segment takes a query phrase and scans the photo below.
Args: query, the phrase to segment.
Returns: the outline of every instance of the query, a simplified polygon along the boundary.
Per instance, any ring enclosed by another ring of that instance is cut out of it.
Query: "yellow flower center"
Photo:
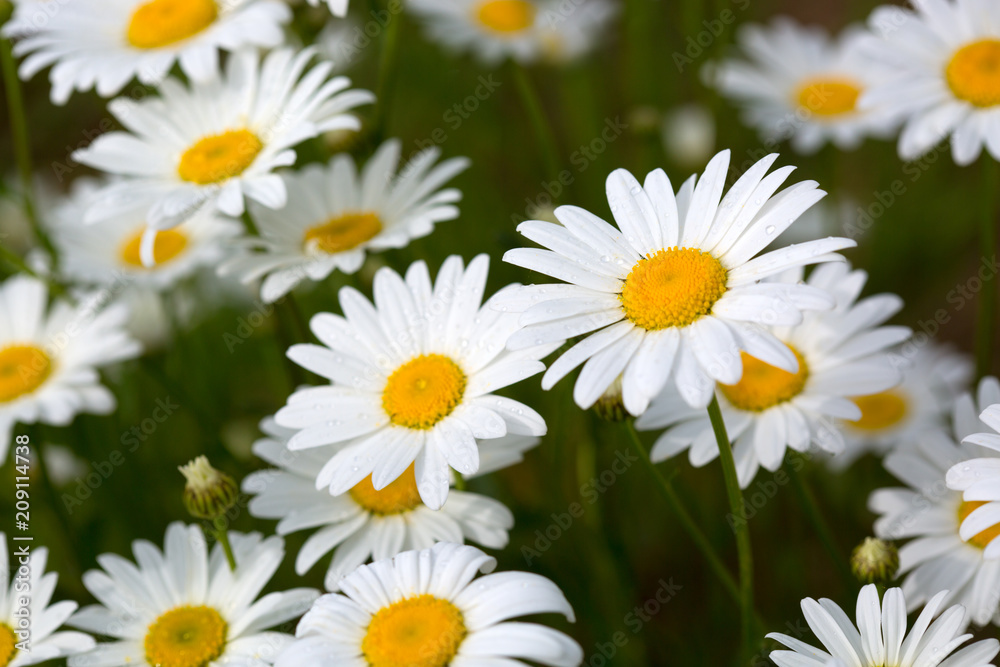
[[[362,642],[362,650],[370,667],[444,667],[451,663],[467,633],[462,613],[450,602],[428,594],[424,594],[399,601],[379,610],[373,617]]]
[[[946,69],[946,79],[955,96],[978,107],[990,107],[1000,104],[1000,40],[992,39],[985,39],[964,46],[954,53]]]
[[[860,408],[862,415],[860,419],[849,423],[854,429],[876,432],[895,426],[906,416],[908,408],[905,397],[896,391],[891,390],[876,394],[852,398],[853,402]]]
[[[202,138],[183,153],[178,166],[178,173],[181,179],[201,185],[218,183],[239,175],[249,167],[263,148],[263,144],[254,133],[246,129],[226,131],[220,134]]]
[[[376,214],[368,212],[351,212],[332,219],[322,224],[311,227],[305,232],[304,243],[307,247],[311,245],[328,254],[334,254],[350,250],[375,237],[383,228],[381,221]]]
[[[155,239],[153,252],[154,263],[158,265],[166,263],[180,255],[186,248],[188,241],[187,236],[182,232],[175,229],[158,231]],[[128,238],[122,245],[120,249],[120,258],[127,265],[138,268],[145,268],[140,256],[141,242],[146,228],[141,228]]]
[[[1000,522],[984,530],[970,538],[967,542],[981,549],[985,549],[992,540],[1000,535]],[[976,509],[987,503],[984,501],[963,501],[959,507],[958,513],[959,525]]]
[[[53,364],[48,355],[39,347],[32,345],[11,345],[0,350],[0,403],[9,402],[33,392],[43,385],[52,372]]]
[[[127,40],[132,46],[142,49],[152,49],[164,47],[188,39],[210,26],[218,18],[218,8],[214,0],[152,0],[139,6],[132,14],[127,31]]]
[[[13,660],[17,652],[17,638],[13,630],[5,624],[0,624],[0,667],[7,667]]]
[[[397,368],[389,377],[382,397],[383,407],[393,424],[413,429],[429,429],[449,415],[462,400],[467,382],[467,377],[460,367],[448,357],[438,354],[420,355]]]
[[[629,320],[643,329],[652,330],[687,326],[711,311],[714,304],[726,291],[728,276],[720,262],[710,254],[695,248],[670,247],[641,259],[636,263],[627,277],[620,298],[625,313]]]
[[[158,667],[204,667],[222,655],[226,645],[228,630],[227,623],[215,609],[205,606],[181,606],[166,612],[149,626],[144,642],[146,659],[149,664]]]
[[[728,401],[737,408],[745,411],[760,412],[790,400],[802,392],[808,378],[808,367],[804,358],[795,348],[789,346],[798,361],[799,368],[797,373],[790,373],[742,352],[743,374],[740,381],[733,385],[719,384],[719,388]]]
[[[494,31],[502,33],[515,33],[531,27],[535,23],[536,10],[535,6],[526,0],[487,0],[478,6],[477,17],[481,24]]]
[[[855,111],[857,101],[862,91],[856,83],[848,79],[832,78],[816,78],[807,80],[799,88],[797,98],[799,106],[818,116],[830,117],[848,113]]]
[[[388,515],[405,513],[412,510],[421,504],[420,498],[415,479],[414,465],[412,463],[402,475],[381,490],[375,490],[370,475],[352,488],[349,492],[353,500],[365,509],[377,515]]]

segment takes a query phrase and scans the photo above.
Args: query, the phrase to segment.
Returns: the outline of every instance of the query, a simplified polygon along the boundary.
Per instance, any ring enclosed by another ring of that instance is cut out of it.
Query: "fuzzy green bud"
[[[184,466],[179,467],[179,471],[184,475],[186,482],[183,498],[185,506],[190,514],[196,518],[212,520],[222,516],[235,505],[239,494],[239,489],[232,477],[212,467],[206,456],[200,456]]]
[[[878,583],[887,584],[893,580],[899,567],[899,556],[897,548],[894,544],[875,538],[868,537],[853,550],[851,558],[851,569],[858,580],[864,584]]]

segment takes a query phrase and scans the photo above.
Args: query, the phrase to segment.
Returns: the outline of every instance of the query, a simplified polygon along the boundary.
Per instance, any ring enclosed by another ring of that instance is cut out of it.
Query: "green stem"
[[[288,370],[292,390],[296,389],[305,382],[305,375],[303,369],[287,358],[287,352],[297,336],[302,343],[309,340],[301,313],[293,296],[289,291],[276,307],[288,311],[289,317],[277,316],[278,321],[275,329],[281,362]],[[249,236],[260,237],[259,229],[248,210],[244,210],[242,220]],[[285,321],[290,321],[293,328],[298,329],[298,337],[295,333],[289,334],[285,325]]]
[[[711,544],[705,535],[700,529],[677,495],[670,482],[650,459],[648,450],[640,438],[631,421],[626,421],[626,428],[633,443],[640,452],[640,459],[653,477],[660,492],[680,521],[681,525],[691,538],[707,562],[710,568],[730,595],[737,601],[741,599],[739,590],[730,573],[722,561],[715,553]]]
[[[55,248],[40,222],[38,218],[34,201],[32,160],[27,120],[20,83],[10,41],[3,38],[0,42],[0,63],[6,94],[14,152],[22,188],[22,204],[26,215],[39,242],[52,258],[54,266],[58,266],[58,256]]]
[[[995,342],[995,325],[998,294],[997,289],[997,276],[984,281],[979,296],[979,311],[977,321],[976,344],[976,363],[977,379],[990,374],[993,364],[993,346]],[[997,251],[997,189],[999,185],[997,163],[990,155],[984,155],[982,164],[984,177],[982,198],[983,202],[983,210],[980,216],[980,262],[991,262]]]
[[[284,298],[285,305],[286,309],[289,313],[289,318],[293,325],[295,336],[299,342],[307,342],[311,339],[310,330],[301,308],[293,294],[289,292]]]
[[[23,259],[0,242],[0,258],[13,266],[21,272],[47,284],[51,293],[74,304],[76,303],[75,299],[67,292],[64,286],[48,275],[41,275],[30,267]]]
[[[140,363],[142,370],[170,393],[176,396],[181,403],[181,409],[189,409],[203,431],[206,438],[216,438],[219,431],[219,425],[217,419],[201,408],[200,403],[188,393],[185,389],[168,375],[165,370],[160,368],[152,358],[147,356],[141,358]]]
[[[743,649],[745,658],[750,655],[754,644],[753,629],[755,613],[753,599],[753,569],[752,552],[748,522],[735,520],[734,525],[739,560],[741,619],[743,634]],[[728,498],[733,516],[744,516],[744,501],[738,480],[738,476],[730,441],[716,396],[714,394],[708,408],[708,413],[718,445]]]
[[[40,438],[32,438],[35,457],[32,463],[38,471],[39,480],[51,502],[51,509],[56,518],[61,530],[61,534],[67,547],[64,551],[66,560],[72,571],[81,575],[83,570],[78,560],[79,556],[76,545],[82,544],[78,533],[68,514],[65,506],[60,500],[60,494],[51,480],[43,455]]]
[[[390,15],[385,31],[379,67],[374,116],[370,138],[370,143],[374,148],[381,142],[385,135],[391,96],[397,68],[399,36],[402,14]]]
[[[814,527],[822,545],[827,552],[844,582],[847,590],[852,591],[856,588],[857,582],[851,571],[847,560],[838,548],[831,529],[819,509],[817,501],[797,470],[792,464],[788,469],[789,476],[792,481],[793,488],[798,497],[800,503]]]
[[[545,178],[557,178],[560,172],[560,160],[554,133],[544,114],[543,107],[527,73],[521,65],[513,61],[511,67],[516,85],[528,115],[541,150],[541,158],[544,163],[546,173]]]
[[[237,566],[233,551],[228,536],[228,531],[223,521],[217,519],[214,523],[214,534],[217,541],[221,544],[231,571],[236,571]]]

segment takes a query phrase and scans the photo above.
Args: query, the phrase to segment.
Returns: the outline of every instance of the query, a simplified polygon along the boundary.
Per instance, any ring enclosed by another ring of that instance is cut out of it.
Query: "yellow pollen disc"
[[[43,385],[53,370],[53,364],[48,355],[40,348],[33,345],[13,345],[0,349],[0,403],[9,402],[33,392]]]
[[[218,183],[239,175],[249,167],[263,148],[263,144],[255,134],[246,129],[226,131],[220,134],[202,138],[183,153],[178,166],[178,173],[181,179],[201,185]]]
[[[743,374],[739,383],[733,385],[719,384],[719,388],[730,403],[737,408],[746,411],[760,412],[792,399],[802,392],[808,377],[808,367],[804,358],[796,349],[790,347],[798,361],[799,368],[797,373],[790,373],[742,352]]]
[[[7,667],[13,660],[17,652],[16,644],[17,640],[16,636],[12,629],[4,624],[0,624],[0,667]]]
[[[155,264],[160,265],[166,263],[180,255],[186,248],[188,241],[186,234],[175,229],[159,231],[155,239],[153,252]],[[146,228],[142,228],[133,234],[120,248],[120,258],[124,263],[137,268],[146,268],[142,262],[140,255],[141,241]]]
[[[438,354],[429,354],[416,357],[398,368],[389,376],[382,398],[383,408],[393,424],[414,429],[428,430],[451,413],[461,403],[467,383],[467,377],[460,367],[448,357]]]
[[[132,14],[127,31],[127,40],[134,47],[144,49],[154,49],[180,42],[193,36],[210,26],[218,18],[218,8],[214,0],[152,0],[139,6]]]
[[[642,329],[657,330],[673,327],[683,327],[691,324],[709,312],[717,300],[726,292],[728,276],[720,262],[710,254],[695,248],[683,248],[671,247],[654,253],[636,263],[627,277],[619,298],[627,318]]]
[[[990,107],[1000,104],[1000,40],[986,39],[965,45],[954,54],[946,68],[946,77],[948,84],[955,96],[978,107]]]
[[[526,0],[487,0],[479,5],[477,13],[478,20],[485,26],[494,31],[502,33],[512,33],[524,30],[532,26],[535,22],[536,10],[535,6]]]
[[[313,245],[325,253],[334,254],[350,250],[375,237],[383,228],[381,221],[376,214],[368,212],[347,213],[316,226],[311,227],[305,232],[304,242],[306,246]]]
[[[860,408],[862,415],[860,419],[849,424],[854,428],[862,430],[875,432],[890,428],[896,425],[906,416],[908,409],[905,397],[897,392],[891,390],[876,394],[852,398],[853,402]]]
[[[204,667],[222,655],[226,645],[228,629],[226,622],[215,609],[205,606],[181,606],[165,613],[149,626],[144,642],[146,659],[149,664],[158,667]]]
[[[967,542],[981,549],[985,549],[992,540],[1000,535],[1000,523],[997,523],[970,538]],[[959,525],[976,509],[987,503],[984,501],[963,501],[959,507],[958,513]]]
[[[420,498],[415,479],[414,465],[412,463],[402,475],[381,490],[375,490],[370,475],[352,488],[349,492],[353,500],[368,511],[380,515],[388,515],[404,513],[414,509],[422,503]]]
[[[362,650],[370,667],[444,667],[451,663],[467,633],[462,613],[450,602],[428,594],[424,594],[396,602],[378,611],[373,617],[362,643]]]
[[[854,82],[846,79],[830,78],[817,78],[808,80],[801,85],[798,90],[797,99],[799,106],[816,115],[828,117],[849,113],[855,110],[857,101],[862,91],[860,87]]]

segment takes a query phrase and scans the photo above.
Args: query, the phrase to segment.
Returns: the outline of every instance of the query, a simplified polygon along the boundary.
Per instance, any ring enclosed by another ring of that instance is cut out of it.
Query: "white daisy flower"
[[[973,365],[968,356],[948,348],[931,344],[917,349],[908,344],[890,354],[891,363],[901,370],[903,379],[896,387],[874,394],[851,397],[861,410],[861,418],[855,421],[846,421],[841,424],[846,446],[844,452],[829,460],[833,469],[843,469],[867,451],[882,456],[898,445],[904,446],[926,431],[945,428],[952,407],[957,397],[966,389],[973,374]]]
[[[915,160],[950,135],[953,158],[958,165],[969,165],[978,157],[984,145],[995,160],[1000,160],[1000,68],[1000,5],[988,0],[917,0],[912,10],[896,6],[884,6],[875,10],[867,21],[874,34],[858,54],[869,62],[884,64],[893,75],[864,94],[860,101],[862,107],[886,108],[904,118],[905,122],[898,143],[899,156],[904,160]]]
[[[260,232],[260,238],[246,239],[244,245],[247,250],[264,250],[242,254],[221,267],[222,274],[239,274],[246,283],[267,275],[261,287],[261,298],[267,302],[277,301],[304,279],[323,280],[335,269],[352,274],[361,268],[367,252],[404,247],[413,239],[429,235],[435,223],[456,218],[459,210],[453,205],[462,197],[457,189],[437,189],[469,165],[466,158],[454,158],[433,166],[441,150],[434,148],[421,152],[397,174],[401,145],[397,139],[382,144],[359,174],[351,157],[343,154],[336,156],[327,166],[310,165],[300,171],[281,175],[289,196],[287,205],[279,211],[252,204],[250,210]]]
[[[45,547],[32,547],[27,559],[15,549],[12,559],[9,555],[6,535],[0,531],[0,667],[22,667],[69,656],[91,650],[95,645],[93,638],[83,633],[72,631],[57,631],[78,607],[77,602],[65,601],[50,604],[58,579],[56,572],[45,573],[48,552]],[[14,544],[24,545],[25,541]]]
[[[346,16],[349,4],[349,0],[326,0],[325,3],[333,15],[342,18]],[[312,6],[319,6],[321,1],[322,0],[308,0],[308,3]]]
[[[953,466],[945,476],[949,488],[963,493],[963,513],[965,517],[961,525],[960,534],[962,538],[984,549],[984,558],[991,560],[1000,558],[1000,458],[996,454],[989,457],[966,460]],[[988,448],[1000,454],[1000,436],[996,433],[976,433],[966,437],[963,441]],[[996,432],[1000,432],[1000,404],[992,404],[980,414],[980,420]]]
[[[253,516],[280,520],[276,530],[281,536],[304,529],[320,528],[304,544],[296,559],[296,571],[302,576],[331,549],[337,549],[326,573],[325,587],[336,591],[342,578],[370,559],[378,560],[391,557],[405,550],[428,548],[438,542],[464,543],[467,539],[496,550],[505,547],[515,518],[502,503],[480,494],[452,490],[442,508],[435,512],[421,502],[412,465],[398,478],[380,491],[376,491],[369,476],[342,496],[333,496],[325,489],[316,489],[315,478],[330,456],[321,448],[292,452],[285,443],[295,433],[266,418],[260,427],[269,437],[255,442],[254,454],[279,467],[253,473],[243,481],[243,492],[255,495],[248,507]],[[538,444],[538,438],[509,435],[482,443],[479,475],[494,471],[522,458],[523,451]]]
[[[612,172],[607,180],[607,195],[618,229],[579,207],[563,206],[555,210],[562,226],[533,220],[520,223],[517,231],[548,249],[511,249],[503,260],[570,283],[533,285],[509,291],[496,305],[521,315],[522,329],[507,342],[511,350],[553,343],[592,332],[550,366],[541,383],[546,390],[585,361],[573,394],[578,405],[588,409],[622,373],[623,405],[633,415],[641,415],[670,379],[690,407],[707,407],[716,381],[734,385],[742,376],[741,350],[792,374],[799,370],[795,355],[772,333],[744,326],[748,323],[795,325],[801,322],[803,309],[830,308],[832,301],[811,286],[759,281],[798,266],[843,259],[833,252],[856,245],[849,239],[829,237],[755,256],[825,194],[812,180],[797,184],[772,197],[794,168],[788,166],[764,176],[778,155],[767,156],[745,172],[722,198],[730,156],[726,150],[712,158],[702,179],[688,178],[676,196],[663,169],[649,173],[643,186],[623,168]]]
[[[121,303],[102,307],[105,294],[88,295],[77,307],[59,299],[47,310],[48,289],[44,283],[36,279],[18,275],[0,284],[0,463],[5,461],[14,423],[44,423],[64,427],[79,413],[109,414],[115,407],[115,398],[100,382],[97,368],[138,356],[142,347],[125,332],[128,310]]]
[[[605,0],[577,0],[569,6],[560,0],[412,0],[405,5],[420,18],[431,38],[458,52],[472,51],[486,64],[498,64],[508,57],[525,64],[543,59],[559,62],[572,60],[591,50],[617,10],[616,6]]]
[[[946,484],[947,471],[955,464],[977,457],[1000,459],[1000,452],[978,445],[971,441],[960,444],[966,437],[984,430],[976,404],[971,395],[965,394],[956,401],[953,417],[953,438],[943,432],[928,432],[912,443],[904,443],[883,460],[886,469],[910,487],[877,489],[869,498],[869,509],[880,515],[874,525],[875,535],[883,539],[912,539],[899,550],[901,575],[905,574],[902,588],[912,607],[923,603],[940,590],[950,590],[946,600],[964,605],[977,625],[1000,622],[1000,559],[986,559],[984,551],[994,537],[989,529],[966,540],[961,536],[961,527],[966,518],[982,504],[978,501],[964,501],[961,492],[949,490]],[[1000,383],[993,377],[982,380],[978,388],[978,404],[983,407],[1000,402]]]
[[[891,363],[885,351],[911,335],[907,327],[879,326],[901,309],[902,303],[897,295],[883,294],[857,300],[868,276],[864,271],[853,270],[845,263],[821,265],[812,272],[806,284],[813,289],[817,301],[832,293],[837,303],[832,310],[808,313],[799,325],[772,328],[770,332],[789,348],[799,363],[794,374],[742,351],[743,375],[737,383],[717,384],[719,404],[733,448],[740,485],[745,489],[762,466],[772,472],[781,467],[788,447],[804,453],[813,443],[822,450],[839,454],[845,445],[835,419],[858,419],[863,413],[849,397],[888,390],[900,382],[901,374]],[[702,466],[718,457],[717,442],[706,410],[688,406],[676,388],[669,386],[636,422],[637,429],[650,430],[667,427],[650,452],[652,461],[662,461],[688,448],[691,465]],[[783,277],[789,283],[799,283],[800,271],[793,272],[799,275]],[[753,328],[744,328],[744,337],[753,337]]]
[[[102,198],[102,190],[107,183],[88,178],[75,181],[68,197],[54,207],[46,225],[60,254],[60,272],[72,281],[78,283],[108,285],[125,282],[143,288],[165,289],[190,276],[200,267],[215,265],[222,257],[224,240],[234,237],[242,231],[242,225],[211,210],[203,210],[178,227],[158,233],[153,247],[154,265],[145,266],[140,256],[141,242],[146,231],[145,215],[149,202],[136,202],[136,206],[90,225],[83,224],[84,213]]]
[[[743,119],[746,124],[758,128],[767,141],[790,140],[793,149],[801,153],[813,153],[829,141],[842,150],[855,149],[868,136],[887,138],[898,122],[881,107],[860,109],[857,103],[860,96],[885,75],[870,60],[859,54],[858,45],[864,34],[861,28],[847,28],[840,37],[831,39],[822,28],[801,25],[786,17],[779,17],[768,26],[746,25],[737,32],[737,40],[750,60],[732,59],[708,66],[705,71],[708,82],[722,94],[739,102],[743,109]]]
[[[16,9],[13,20],[4,28],[4,35],[23,37],[14,47],[15,56],[26,56],[19,69],[20,77],[27,80],[50,64],[51,97],[54,104],[64,104],[74,90],[86,91],[92,88],[102,97],[114,96],[136,77],[143,84],[155,86],[161,83],[176,62],[191,80],[206,82],[218,74],[218,50],[234,51],[241,48],[275,48],[284,42],[283,25],[290,21],[291,13],[286,4],[278,0],[79,0],[55,3],[35,0],[15,0]]]
[[[330,594],[320,597],[298,625],[295,642],[278,657],[276,667],[356,667],[398,665],[413,667],[450,667],[523,666],[525,660],[552,667],[577,667],[584,657],[581,647],[567,635],[539,624],[508,621],[515,617],[544,613],[559,613],[574,621],[573,610],[556,584],[539,575],[523,572],[502,572],[476,578],[477,572],[489,573],[496,567],[496,561],[474,547],[443,543],[422,551],[410,551],[359,568],[342,581],[343,594]]]
[[[274,170],[295,163],[294,145],[332,129],[359,129],[359,119],[345,112],[374,98],[367,91],[346,90],[351,83],[344,77],[327,78],[331,65],[323,61],[309,69],[314,50],[308,49],[297,53],[285,48],[267,54],[262,63],[256,51],[241,51],[228,59],[225,74],[219,79],[187,86],[170,77],[159,86],[160,97],[136,102],[123,97],[110,102],[110,111],[129,131],[106,133],[72,156],[82,164],[129,177],[109,186],[88,212],[86,222],[93,223],[135,209],[139,202],[153,201],[145,216],[151,229],[165,230],[188,219],[204,206],[238,217],[244,210],[244,196],[274,210],[285,206],[287,198],[284,182]]]
[[[802,599],[801,607],[807,623],[825,649],[816,648],[796,638],[780,633],[771,633],[766,636],[793,650],[773,650],[769,657],[780,667],[822,667],[832,665],[851,665],[856,667],[987,667],[1000,650],[1000,643],[992,638],[976,642],[956,651],[973,636],[962,632],[966,626],[966,610],[960,605],[951,606],[938,614],[947,596],[947,591],[938,593],[928,602],[907,634],[907,606],[903,591],[898,588],[887,589],[880,603],[878,589],[873,583],[863,587],[858,597],[856,611],[856,628],[844,611],[830,599]]]
[[[540,436],[546,432],[544,419],[527,405],[491,393],[543,371],[540,358],[554,349],[546,344],[511,353],[504,346],[509,336],[519,328],[516,317],[482,303],[489,263],[487,255],[478,255],[465,270],[460,256],[448,257],[433,284],[424,261],[412,263],[404,278],[390,269],[382,267],[374,277],[374,305],[353,288],[342,288],[338,296],[345,316],[323,313],[312,318],[311,329],[323,345],[296,345],[288,350],[289,359],[332,382],[329,386],[311,387],[295,392],[276,416],[278,425],[299,430],[287,443],[291,451],[329,445],[333,454],[317,475],[316,488],[329,487],[331,495],[343,495],[371,474],[374,490],[382,490],[413,465],[421,501],[435,511],[444,504],[450,485],[449,466],[464,475],[473,475],[481,468],[478,441],[513,435]]]
[[[284,555],[283,539],[273,536],[264,540],[260,534],[229,533],[237,567],[231,570],[219,543],[209,552],[201,528],[175,522],[167,528],[163,552],[144,539],[133,542],[136,565],[115,554],[103,554],[97,559],[103,569],[85,572],[83,583],[100,603],[80,609],[68,622],[72,625],[116,640],[99,644],[90,652],[70,659],[70,667],[109,667],[142,666],[203,667],[225,665],[256,667],[272,664],[278,653],[294,639],[290,634],[265,630],[302,615],[319,595],[315,590],[303,588],[274,592],[256,599],[280,565]]]

